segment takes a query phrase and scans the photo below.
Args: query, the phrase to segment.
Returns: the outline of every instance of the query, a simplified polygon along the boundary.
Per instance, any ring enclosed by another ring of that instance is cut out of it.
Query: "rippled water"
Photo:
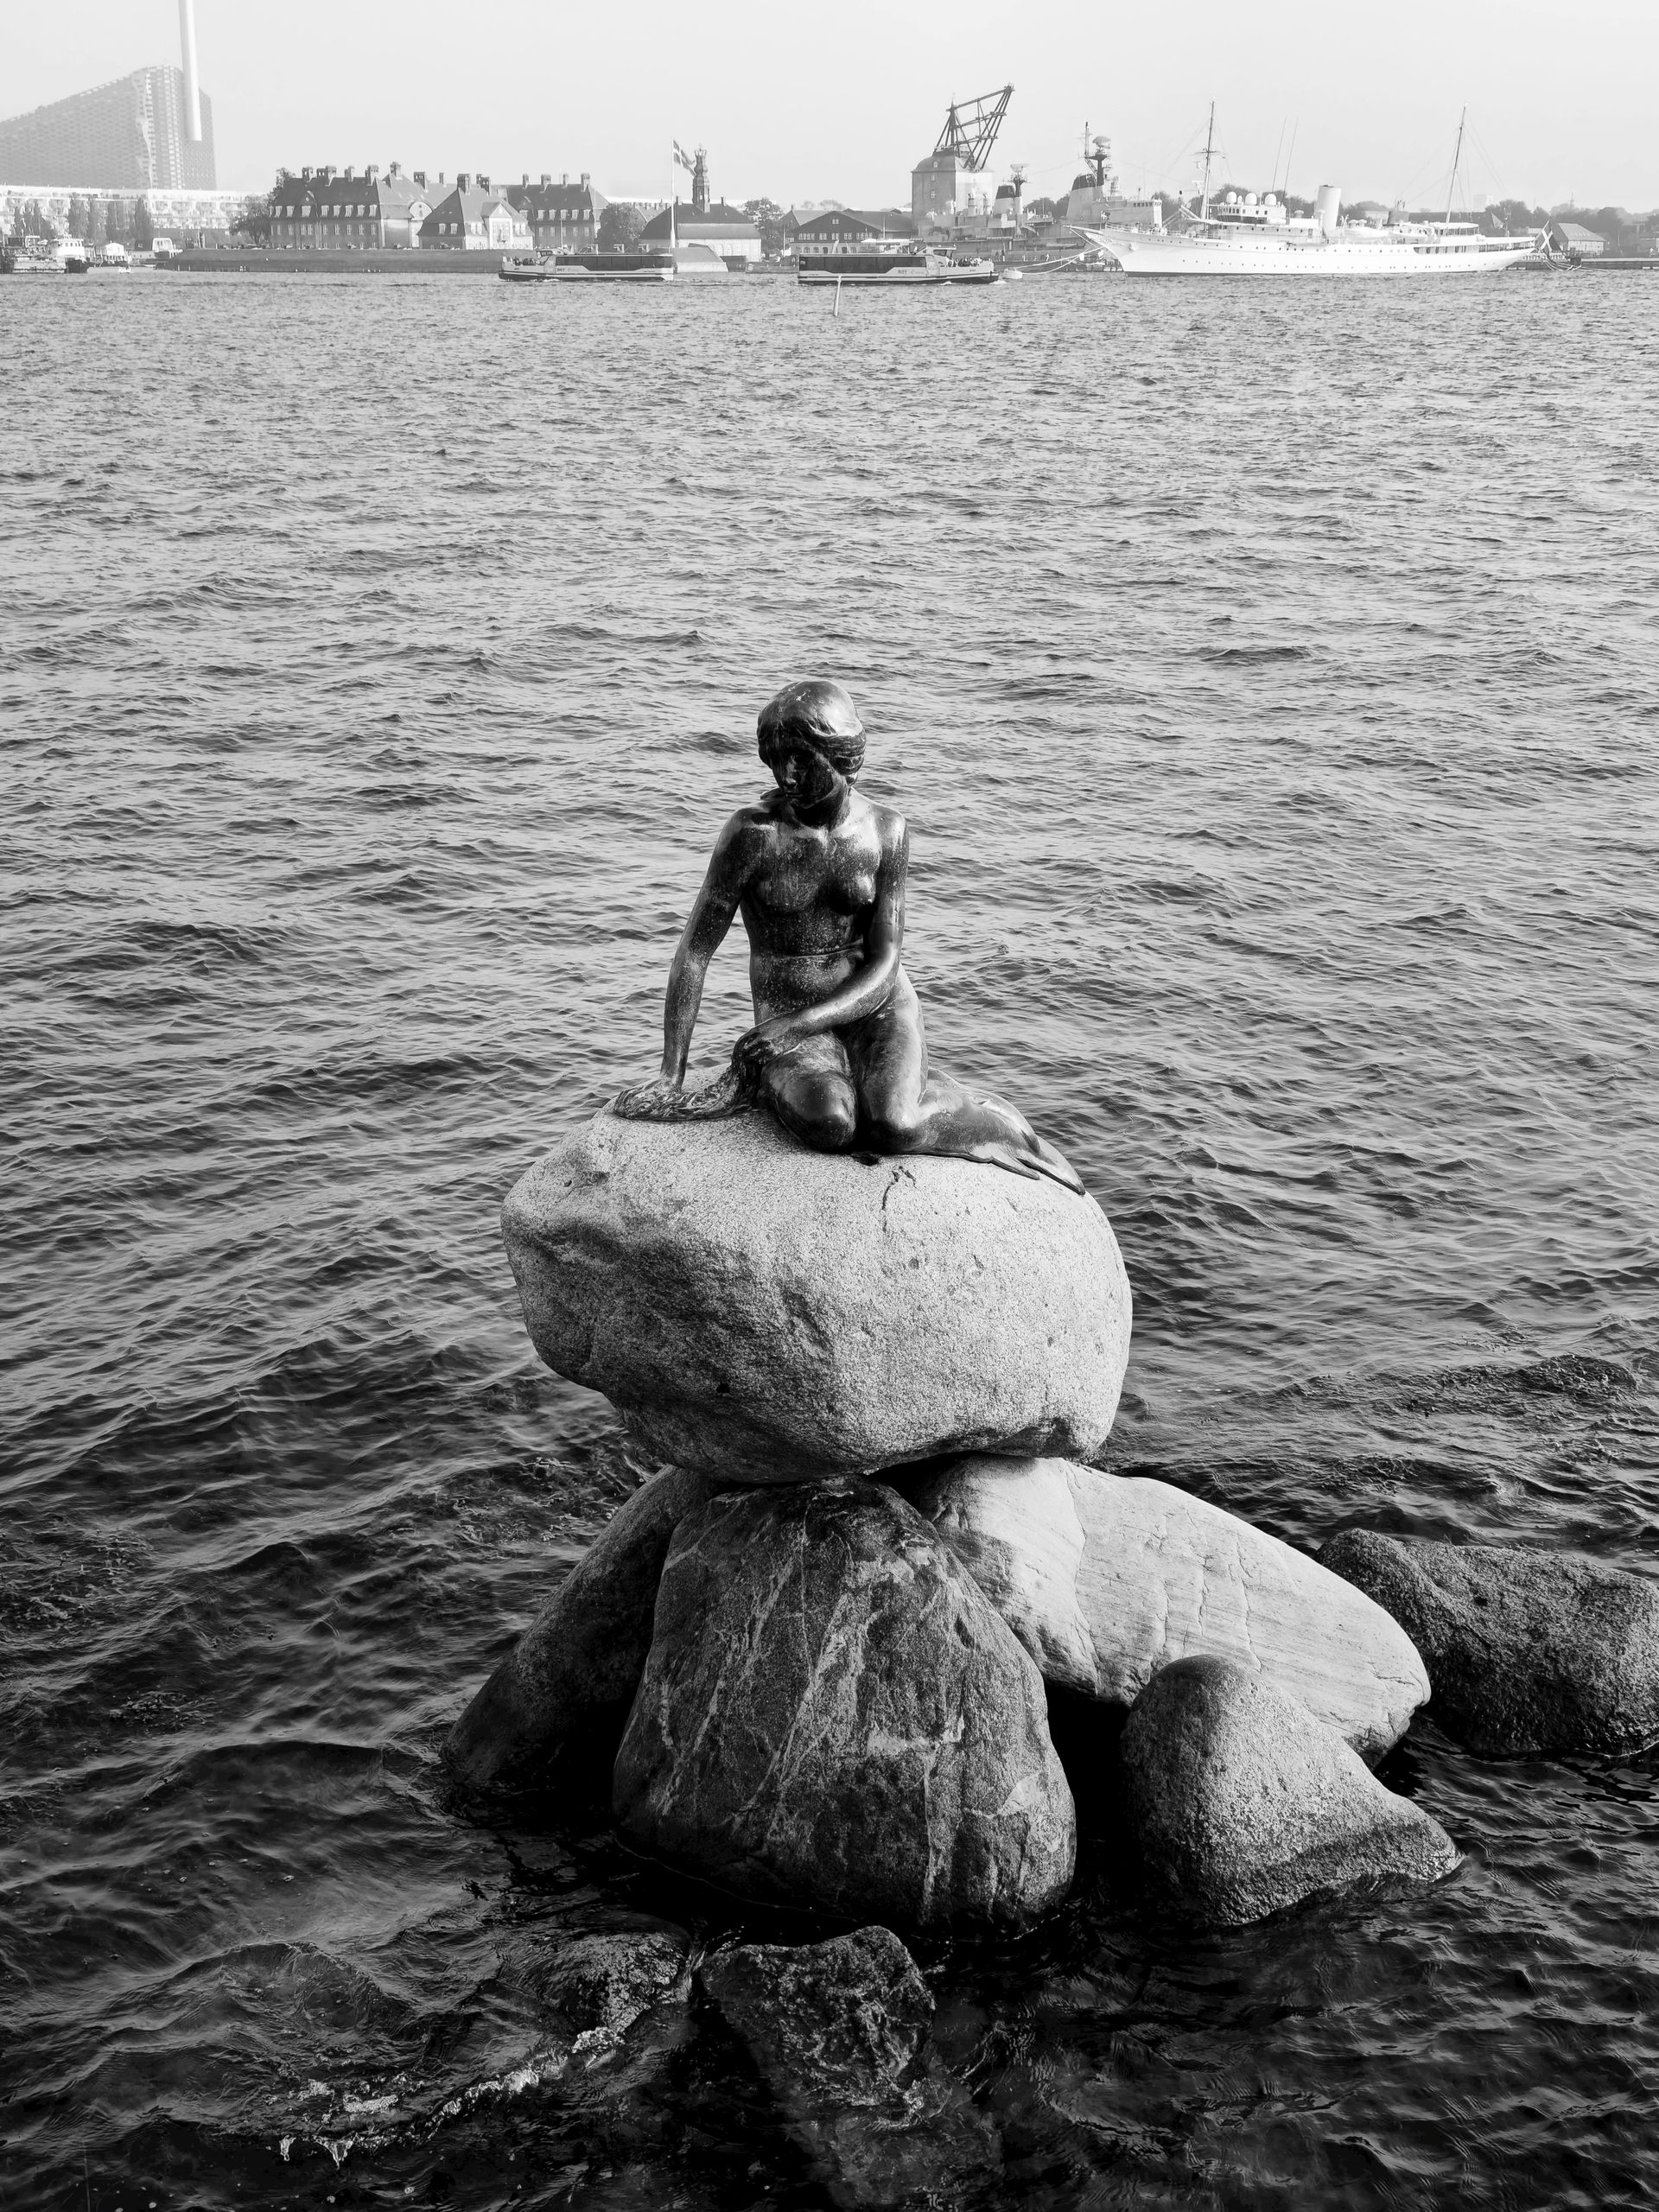
[[[560,2071],[525,1965],[572,1932],[671,1920],[706,1941],[746,1922],[588,1838],[501,1829],[445,1796],[434,1755],[448,1719],[632,1482],[606,1408],[536,1365],[496,1235],[499,1198],[550,1137],[653,1059],[664,964],[718,821],[757,784],[753,714],[785,677],[827,669],[849,682],[873,731],[868,787],[905,804],[916,840],[908,955],[940,1060],[1009,1090],[1079,1164],[1116,1222],[1136,1294],[1136,1341],[1111,1464],[1163,1474],[1308,1547],[1345,1522],[1548,1543],[1652,1572],[1659,1488],[1659,1130],[1651,1042],[1659,971],[1659,416],[1650,287],[1612,280],[1300,289],[1027,283],[982,296],[825,299],[775,283],[626,296],[416,280],[139,279],[3,287],[7,411],[0,458],[0,726],[4,728],[3,1727],[4,2186],[9,2204],[802,2206],[820,2198],[741,2071],[697,2042],[652,2052],[620,2102]],[[1002,2152],[969,2202],[1207,2206],[1603,2206],[1651,2197],[1659,2028],[1653,1766],[1473,1761],[1421,1723],[1386,1771],[1446,1821],[1468,1857],[1440,1891],[1198,1941],[1146,1923],[1093,1859],[1065,1915],[1021,1947],[931,1955],[943,2055],[973,2085]],[[705,1065],[744,1022],[741,958],[728,949],[703,1016]]]

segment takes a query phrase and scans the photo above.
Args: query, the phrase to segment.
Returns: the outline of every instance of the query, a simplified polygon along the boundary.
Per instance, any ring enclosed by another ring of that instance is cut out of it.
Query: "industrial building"
[[[170,64],[158,64],[0,123],[0,179],[50,186],[84,186],[90,181],[104,190],[213,190],[216,184],[211,100],[199,92],[200,137],[191,138],[191,84],[186,72]]]
[[[924,236],[975,228],[988,229],[994,195],[987,181],[990,156],[1013,94],[1012,85],[969,101],[950,104],[946,122],[934,150],[912,169],[912,215],[918,233]]]

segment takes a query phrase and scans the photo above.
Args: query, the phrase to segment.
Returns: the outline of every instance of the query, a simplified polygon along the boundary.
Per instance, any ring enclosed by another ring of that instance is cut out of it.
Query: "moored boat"
[[[1107,258],[1129,275],[1327,276],[1400,275],[1452,276],[1497,273],[1523,264],[1541,251],[1544,234],[1491,234],[1467,219],[1452,219],[1450,193],[1444,221],[1391,217],[1385,223],[1342,221],[1340,188],[1328,183],[1319,187],[1311,215],[1295,217],[1278,194],[1228,191],[1212,205],[1209,188],[1216,113],[1212,104],[1200,208],[1180,230],[1145,232],[1088,230],[1084,233]],[[1465,111],[1452,164],[1453,190],[1460,162]]]
[[[499,273],[502,278],[516,283],[556,282],[656,283],[727,277],[730,273],[723,259],[709,246],[694,243],[657,249],[505,255]]]
[[[802,284],[895,285],[989,284],[998,281],[998,270],[991,260],[950,257],[933,252],[915,239],[872,236],[852,244],[803,249],[797,260],[798,282]]]

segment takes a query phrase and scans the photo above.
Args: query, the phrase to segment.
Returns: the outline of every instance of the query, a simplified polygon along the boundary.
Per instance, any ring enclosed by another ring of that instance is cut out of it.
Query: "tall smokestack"
[[[185,89],[185,119],[186,135],[190,142],[199,143],[202,137],[194,5],[194,0],[180,0],[180,18]]]

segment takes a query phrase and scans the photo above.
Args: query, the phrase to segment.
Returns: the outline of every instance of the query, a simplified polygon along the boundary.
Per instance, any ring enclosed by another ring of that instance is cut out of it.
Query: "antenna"
[[[1446,221],[1449,225],[1451,221],[1452,207],[1467,111],[1465,105],[1461,113],[1451,179],[1448,187],[1448,199]]]
[[[1288,181],[1299,125],[1299,117],[1292,126],[1290,152],[1286,160],[1284,181],[1282,190],[1287,201],[1288,200]]]

